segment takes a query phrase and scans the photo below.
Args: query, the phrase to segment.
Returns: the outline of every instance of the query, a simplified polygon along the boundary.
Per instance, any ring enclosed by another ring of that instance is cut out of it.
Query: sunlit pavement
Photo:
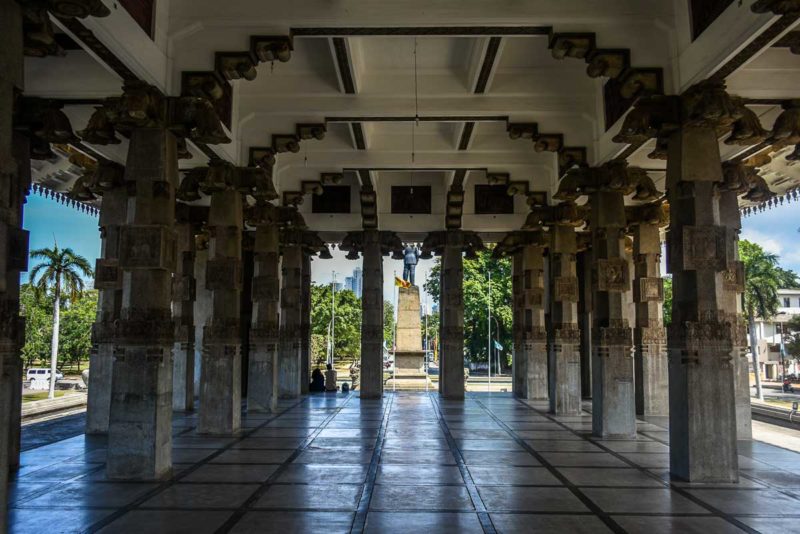
[[[244,432],[233,438],[206,438],[195,433],[196,415],[175,415],[173,447],[174,476],[162,482],[109,482],[104,479],[105,440],[81,435],[22,453],[22,468],[11,486],[11,531],[16,533],[69,531],[138,532],[460,532],[558,532],[601,532],[609,530],[637,532],[731,532],[741,528],[776,532],[793,531],[800,520],[800,454],[760,442],[740,442],[740,484],[694,485],[668,482],[668,432],[661,426],[641,420],[637,440],[605,441],[591,438],[591,414],[561,418],[548,415],[544,404],[520,402],[509,394],[470,393],[465,401],[443,401],[436,393],[389,393],[381,400],[363,401],[354,394],[318,394],[281,407],[279,415],[243,416]]]

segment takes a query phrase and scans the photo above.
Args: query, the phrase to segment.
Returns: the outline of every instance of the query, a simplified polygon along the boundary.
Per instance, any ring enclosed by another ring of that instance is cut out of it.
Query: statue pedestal
[[[398,300],[395,363],[395,376],[387,382],[387,386],[396,389],[424,390],[431,385],[424,368],[425,353],[422,349],[422,339],[420,315],[420,302],[419,289],[416,285],[408,288],[400,288]]]

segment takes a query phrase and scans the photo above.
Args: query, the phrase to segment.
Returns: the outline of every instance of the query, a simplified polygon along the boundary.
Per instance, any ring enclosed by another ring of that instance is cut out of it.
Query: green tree
[[[361,324],[361,301],[351,290],[340,290],[335,293],[334,339],[335,345],[335,358],[355,360],[360,354]],[[311,324],[312,334],[324,336],[325,348],[329,345],[332,302],[330,285],[323,285],[311,284]]]
[[[394,307],[392,303],[388,301],[384,301],[384,313],[383,318],[384,322],[383,331],[385,346],[389,348],[393,347],[395,335],[394,324],[395,320],[394,315]]]
[[[41,260],[30,273],[30,283],[35,289],[37,294],[41,296],[51,292],[53,297],[53,323],[50,360],[51,374],[48,398],[54,398],[59,340],[60,316],[61,308],[63,304],[62,299],[73,302],[79,299],[84,287],[84,282],[82,276],[89,277],[93,276],[93,270],[85,258],[73,252],[71,248],[60,249],[56,243],[53,248],[47,248],[31,251],[30,258]]]
[[[26,368],[33,367],[36,361],[44,361],[50,354],[50,343],[52,336],[52,310],[53,304],[51,296],[37,296],[35,289],[29,284],[23,284],[20,288],[20,313],[25,319],[26,326],[25,331],[25,342],[21,351],[24,364]]]
[[[473,362],[488,362],[488,334],[489,304],[491,300],[492,330],[492,338],[499,341],[506,351],[510,351],[512,344],[512,310],[511,263],[509,259],[496,259],[491,257],[491,251],[483,251],[473,260],[465,259],[463,284],[464,296],[464,328],[466,356]],[[441,263],[438,259],[430,272],[424,287],[438,304],[440,300],[440,283]],[[490,298],[490,278],[491,280],[491,299]]]
[[[761,246],[742,239],[739,243],[739,251],[741,260],[744,264],[745,277],[744,310],[748,321],[752,360],[756,381],[757,398],[764,400],[759,369],[759,360],[757,348],[755,316],[766,320],[774,317],[779,306],[778,291],[781,285],[783,275],[778,264],[778,256],[765,252]]]
[[[665,276],[663,280],[664,284],[663,318],[664,324],[666,326],[670,325],[672,320],[672,307],[673,289],[673,285],[671,276]]]
[[[421,323],[422,339],[424,344],[427,335],[428,344],[427,349],[431,350],[439,335],[439,312],[435,312],[421,318]]]
[[[794,316],[784,324],[784,339],[786,354],[789,358],[800,361],[800,316]]]
[[[76,364],[80,372],[81,361],[88,359],[92,347],[91,336],[92,325],[96,318],[98,297],[98,290],[87,290],[82,293],[81,298],[70,302],[64,311],[60,328],[59,361]]]

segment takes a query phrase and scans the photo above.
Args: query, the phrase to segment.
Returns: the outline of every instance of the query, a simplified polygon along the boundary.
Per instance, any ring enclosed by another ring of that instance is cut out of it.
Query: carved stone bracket
[[[611,292],[625,292],[631,290],[631,283],[627,261],[623,258],[611,258],[607,259],[596,259],[598,276],[597,285],[598,291]]]

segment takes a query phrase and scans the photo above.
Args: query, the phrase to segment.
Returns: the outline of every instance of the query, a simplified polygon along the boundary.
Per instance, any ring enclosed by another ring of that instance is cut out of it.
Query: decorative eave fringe
[[[785,192],[784,194],[776,196],[766,201],[753,205],[740,208],[740,211],[743,217],[747,217],[784,204],[784,202],[789,203],[800,199],[800,187],[795,187]]]
[[[39,195],[45,198],[54,200],[59,203],[95,217],[99,216],[99,208],[70,198],[70,197],[65,194],[55,191],[43,185],[35,183],[31,185],[31,192]]]

